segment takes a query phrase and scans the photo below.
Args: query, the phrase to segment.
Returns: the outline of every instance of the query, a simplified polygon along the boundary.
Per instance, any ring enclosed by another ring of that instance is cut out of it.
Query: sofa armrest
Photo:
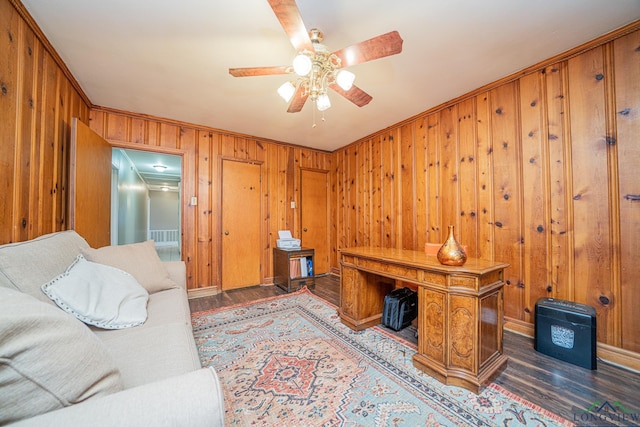
[[[164,261],[163,264],[166,268],[169,274],[170,279],[173,281],[183,289],[186,289],[186,264],[182,261]]]
[[[132,388],[100,398],[91,400],[14,423],[12,426],[55,426],[111,427],[134,426],[224,426],[224,398],[217,375],[212,368],[204,368],[186,374]]]

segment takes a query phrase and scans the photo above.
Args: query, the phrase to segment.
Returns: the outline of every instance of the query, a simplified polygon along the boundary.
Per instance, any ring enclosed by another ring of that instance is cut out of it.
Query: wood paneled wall
[[[447,224],[455,224],[458,239],[469,247],[471,256],[508,262],[505,309],[510,325],[531,327],[536,298],[548,295],[588,303],[598,309],[598,341],[633,352],[640,353],[640,324],[632,311],[640,305],[640,178],[640,32],[632,32],[583,52],[558,58],[539,68],[495,84],[354,143],[331,154],[177,122],[94,107],[22,5],[17,0],[0,0],[0,57],[0,99],[0,243],[20,241],[67,228],[68,149],[71,117],[78,116],[115,145],[183,155],[184,257],[188,267],[188,287],[195,290],[219,287],[220,231],[220,157],[227,157],[263,163],[264,234],[257,243],[263,248],[264,281],[271,277],[271,250],[279,229],[290,229],[299,236],[299,213],[290,207],[291,200],[299,203],[300,167],[331,170],[332,268],[338,270],[338,248],[365,245],[422,249],[425,242],[442,243]],[[191,196],[198,197],[198,206],[188,206]]]
[[[221,197],[221,159],[234,159],[262,164],[263,226],[264,234],[259,241],[246,243],[259,245],[263,248],[262,263],[262,282],[270,282],[272,278],[272,249],[275,245],[279,230],[290,229],[295,236],[300,237],[300,217],[298,208],[291,208],[291,201],[300,202],[300,168],[311,168],[331,171],[332,154],[328,153],[191,125],[96,107],[91,110],[91,128],[115,146],[144,150],[152,150],[181,155],[183,159],[183,258],[187,264],[187,285],[190,290],[220,290],[220,260],[222,231],[220,227]],[[191,196],[197,197],[197,206],[190,206]]]
[[[425,242],[443,243],[448,224],[455,225],[457,239],[469,247],[470,256],[506,262],[505,315],[514,327],[533,324],[535,301],[541,297],[557,297],[588,304],[597,308],[598,341],[634,352],[640,352],[640,323],[633,309],[640,306],[640,138],[640,30],[568,58],[550,63],[429,112],[347,146],[334,153],[337,248],[365,245],[423,250]]]
[[[67,229],[68,209],[68,159],[71,123],[71,118],[75,116],[87,121],[89,117],[89,103],[83,93],[76,88],[76,82],[40,33],[32,29],[36,27],[22,8],[17,8],[8,0],[0,0],[0,137],[0,243],[24,241],[47,233]]]

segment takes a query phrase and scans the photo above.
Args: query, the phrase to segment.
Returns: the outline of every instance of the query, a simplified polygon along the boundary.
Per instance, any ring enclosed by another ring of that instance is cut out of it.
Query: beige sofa
[[[223,394],[215,371],[211,368],[202,368],[193,337],[185,285],[186,277],[185,265],[181,262],[164,263],[152,258],[144,244],[112,247],[98,250],[91,249],[84,239],[72,230],[45,235],[30,241],[0,246],[0,424],[44,426],[209,426],[224,425]],[[105,329],[87,325],[73,313],[66,312],[43,292],[42,285],[65,274],[80,254],[95,262],[114,259],[127,264],[131,274],[147,290],[146,321],[138,326],[114,329]]]

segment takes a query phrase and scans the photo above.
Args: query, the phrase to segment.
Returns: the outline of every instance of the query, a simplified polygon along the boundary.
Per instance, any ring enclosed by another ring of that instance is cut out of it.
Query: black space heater
[[[535,331],[534,348],[539,352],[582,367],[593,370],[597,369],[596,356],[596,312],[593,307],[579,303],[551,298],[540,298],[535,305]]]

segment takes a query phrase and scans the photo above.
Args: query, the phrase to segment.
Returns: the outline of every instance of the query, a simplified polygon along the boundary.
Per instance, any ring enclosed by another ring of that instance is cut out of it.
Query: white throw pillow
[[[82,255],[78,255],[76,259],[65,272],[46,284],[42,285],[42,291],[61,308],[85,323],[105,329],[120,329],[140,325],[146,321],[147,313],[148,292],[129,274],[116,268],[87,261]]]
[[[120,391],[123,387],[120,373],[113,359],[104,345],[86,325],[51,304],[42,302],[27,294],[14,290],[0,287],[0,425],[12,422]]]

